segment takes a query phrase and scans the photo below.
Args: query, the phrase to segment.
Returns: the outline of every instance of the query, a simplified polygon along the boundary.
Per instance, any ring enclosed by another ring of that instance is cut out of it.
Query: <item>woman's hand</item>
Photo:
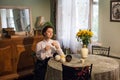
[[[58,46],[57,42],[54,41],[52,44],[54,46],[55,46],[56,49],[59,49],[59,44]]]
[[[46,51],[50,50],[51,49],[50,45],[46,45],[45,50]]]

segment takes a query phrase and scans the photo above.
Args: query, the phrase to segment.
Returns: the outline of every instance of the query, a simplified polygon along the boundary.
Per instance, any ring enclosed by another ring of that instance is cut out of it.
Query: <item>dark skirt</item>
[[[50,58],[48,58],[44,60],[37,60],[37,62],[35,64],[34,72],[34,76],[33,80],[45,80],[45,76],[47,67],[48,61]]]

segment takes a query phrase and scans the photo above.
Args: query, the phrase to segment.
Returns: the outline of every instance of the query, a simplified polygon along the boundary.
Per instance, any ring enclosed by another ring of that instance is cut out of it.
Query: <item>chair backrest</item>
[[[110,52],[110,45],[109,47],[97,46],[93,45],[92,48],[92,54],[96,54],[100,55],[109,56]]]
[[[91,78],[92,68],[93,64],[89,65],[90,66],[78,67],[73,67],[67,66],[63,64],[62,65],[62,70],[63,68],[62,74],[63,80],[90,80]]]

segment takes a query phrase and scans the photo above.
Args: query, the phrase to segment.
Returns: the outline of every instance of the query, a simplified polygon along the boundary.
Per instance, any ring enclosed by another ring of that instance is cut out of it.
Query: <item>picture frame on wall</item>
[[[120,22],[120,1],[110,1],[110,21],[119,22]]]

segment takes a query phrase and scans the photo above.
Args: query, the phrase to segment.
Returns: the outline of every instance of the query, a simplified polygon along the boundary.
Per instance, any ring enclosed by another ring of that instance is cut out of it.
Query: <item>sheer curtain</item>
[[[79,51],[81,47],[80,41],[79,43],[76,38],[76,34],[79,29],[87,29],[91,26],[87,26],[89,25],[89,0],[58,0],[57,3],[57,13],[56,17],[57,15],[56,28],[56,32],[57,38],[62,46],[64,46],[64,48],[69,48],[71,49],[73,53],[77,53],[77,51]]]

